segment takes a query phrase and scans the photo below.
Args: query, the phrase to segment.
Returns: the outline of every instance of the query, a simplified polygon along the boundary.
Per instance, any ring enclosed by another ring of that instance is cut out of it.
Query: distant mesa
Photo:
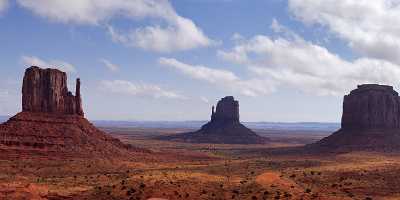
[[[320,150],[337,151],[360,150],[387,151],[396,151],[400,150],[400,98],[397,92],[393,90],[392,86],[373,84],[360,85],[349,94],[344,96],[341,129],[329,136],[314,144],[307,146]]]
[[[184,133],[176,135],[160,137],[159,139],[180,141],[196,143],[208,143],[231,144],[262,144],[270,140],[260,136],[255,133],[251,130],[240,123],[239,116],[239,103],[232,96],[228,96],[221,99],[217,104],[216,109],[212,106],[211,121],[201,127],[201,129],[195,132]]]
[[[80,80],[77,78],[75,95],[68,91],[67,84],[67,74],[56,69],[43,69],[34,66],[26,69],[23,81],[22,94],[22,112],[12,117],[5,123],[0,125],[0,157],[9,156],[17,156],[32,155],[74,157],[97,155],[110,155],[115,156],[130,152],[135,149],[104,133],[93,126],[88,120],[84,118],[80,88]]]

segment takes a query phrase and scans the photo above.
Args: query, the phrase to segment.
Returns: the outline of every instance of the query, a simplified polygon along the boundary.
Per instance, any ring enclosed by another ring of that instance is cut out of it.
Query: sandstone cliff
[[[161,139],[181,141],[187,142],[200,143],[211,143],[234,144],[261,144],[265,143],[270,140],[266,138],[259,136],[251,130],[246,127],[240,123],[239,116],[239,103],[232,96],[228,96],[221,99],[217,104],[216,109],[212,108],[211,119],[208,123],[202,126],[201,129],[195,132],[186,133],[170,136],[159,138]]]
[[[120,156],[124,157],[130,155],[130,153],[139,151],[143,152],[147,150],[133,148],[132,146],[124,144],[119,140],[108,135],[94,127],[83,115],[82,104],[80,90],[80,80],[78,79],[76,85],[76,96],[67,90],[67,77],[65,73],[55,69],[42,69],[38,67],[31,67],[26,70],[24,78],[22,93],[23,99],[22,103],[23,111],[12,117],[5,123],[0,125],[0,158],[7,158],[29,156],[59,157],[62,158],[74,157],[109,156],[115,157]]]
[[[72,95],[72,93],[68,91],[67,84],[67,76],[65,72],[62,72],[56,69],[42,69],[34,66],[26,69],[23,81],[22,94],[22,111],[27,112],[39,112],[43,113],[66,114],[74,114],[83,116],[84,115],[82,107],[80,92],[80,79],[77,79],[76,84],[76,96]]]
[[[306,146],[309,148],[319,151],[342,151],[361,150],[384,151],[400,151],[400,98],[397,92],[393,90],[392,86],[372,84],[359,85],[359,87],[348,94],[344,96],[341,129],[329,136],[314,144]]]
[[[349,95],[344,96],[342,120],[342,129],[387,129],[400,128],[400,99],[397,92],[393,90],[392,86],[369,84],[359,85],[357,89],[351,91]]]

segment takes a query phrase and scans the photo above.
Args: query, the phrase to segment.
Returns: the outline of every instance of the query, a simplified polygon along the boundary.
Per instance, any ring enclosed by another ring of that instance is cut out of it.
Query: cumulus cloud
[[[248,96],[258,96],[264,94],[268,94],[273,91],[270,85],[270,81],[266,80],[252,79],[244,80],[240,78],[232,72],[227,70],[216,69],[199,65],[192,65],[181,62],[173,58],[160,58],[158,62],[162,65],[170,67],[176,70],[189,77],[199,80],[204,81],[222,88],[227,89],[233,92]]]
[[[383,60],[364,57],[349,61],[345,60],[323,47],[303,39],[297,35],[294,37],[278,37],[274,39],[265,35],[257,35],[253,37],[238,43],[231,49],[226,51],[220,51],[221,58],[234,63],[241,64],[248,67],[258,79],[264,79],[269,80],[274,83],[273,87],[277,87],[283,85],[298,89],[310,93],[324,95],[341,95],[358,84],[365,83],[400,84],[398,77],[400,77],[400,66]],[[276,23],[274,26],[282,26]]]
[[[178,15],[168,0],[115,0],[111,1],[93,0],[18,0],[19,4],[36,14],[54,21],[65,23],[85,24],[94,25],[106,25],[109,33],[114,41],[127,45],[160,52],[168,52],[192,49],[193,48],[208,46],[215,43],[205,35],[200,28],[195,25],[193,21]],[[146,18],[155,19],[159,19],[160,23],[137,28],[132,30],[126,31],[117,30],[109,23],[111,18],[121,18],[137,20],[142,20]]]
[[[98,60],[100,61],[100,62],[104,64],[105,68],[106,67],[111,71],[117,71],[119,69],[118,65],[114,64],[110,61],[106,59],[102,58]]]
[[[43,60],[40,58],[33,56],[22,56],[21,60],[25,65],[42,67],[43,68],[55,68],[68,73],[75,73],[76,71],[75,67],[71,64],[67,62],[59,60],[48,60],[50,61]]]
[[[331,0],[289,0],[289,9],[294,16],[306,24],[313,25],[321,25],[329,29],[333,33],[344,40],[348,42],[349,47],[365,56],[371,57],[379,59],[383,59],[400,64],[400,33],[400,2],[397,0],[350,0],[343,1]]]
[[[105,80],[101,82],[101,88],[108,92],[112,92],[114,93],[126,95],[139,96],[157,98],[181,99],[186,99],[186,97],[182,95],[172,91],[166,90],[157,85],[141,83],[134,83],[129,81],[123,80],[116,80],[108,81],[110,80]]]
[[[180,71],[185,74],[197,79],[202,80],[204,80],[213,83],[221,81],[224,82],[231,82],[239,80],[239,79],[233,72],[225,70],[218,69],[214,69],[202,66],[195,66],[183,63],[173,58],[165,58],[163,57],[159,59],[159,63],[163,65],[172,67]]]
[[[8,0],[0,0],[0,14],[5,11],[8,7]]]

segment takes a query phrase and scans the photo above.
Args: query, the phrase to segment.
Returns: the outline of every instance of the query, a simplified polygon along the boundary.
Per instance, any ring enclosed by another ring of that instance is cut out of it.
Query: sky
[[[340,122],[343,96],[360,84],[369,83],[388,84],[399,90],[400,82],[400,0],[198,0],[0,0],[0,115],[13,115],[21,110],[21,87],[24,70],[33,64],[45,68],[57,68],[67,72],[69,89],[74,92],[75,78],[81,77],[84,109],[86,116],[93,120],[158,120],[173,121],[209,119],[212,105],[225,96],[234,96],[240,103],[241,121],[302,122]]]

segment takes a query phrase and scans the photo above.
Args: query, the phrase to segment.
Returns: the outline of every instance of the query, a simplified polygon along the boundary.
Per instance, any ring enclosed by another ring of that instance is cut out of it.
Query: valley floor
[[[309,155],[277,153],[281,149],[298,146],[316,141],[327,135],[327,133],[286,133],[278,134],[272,131],[259,131],[259,134],[272,138],[274,142],[266,145],[228,145],[194,144],[160,141],[152,139],[153,136],[178,133],[186,130],[165,129],[102,128],[127,143],[140,147],[151,149],[154,153],[138,153],[136,157],[122,159],[107,159],[101,158],[64,160],[45,158],[28,158],[0,160],[0,199],[164,199],[247,199],[251,200],[270,199],[400,199],[400,155],[392,154],[357,152],[341,154]]]

